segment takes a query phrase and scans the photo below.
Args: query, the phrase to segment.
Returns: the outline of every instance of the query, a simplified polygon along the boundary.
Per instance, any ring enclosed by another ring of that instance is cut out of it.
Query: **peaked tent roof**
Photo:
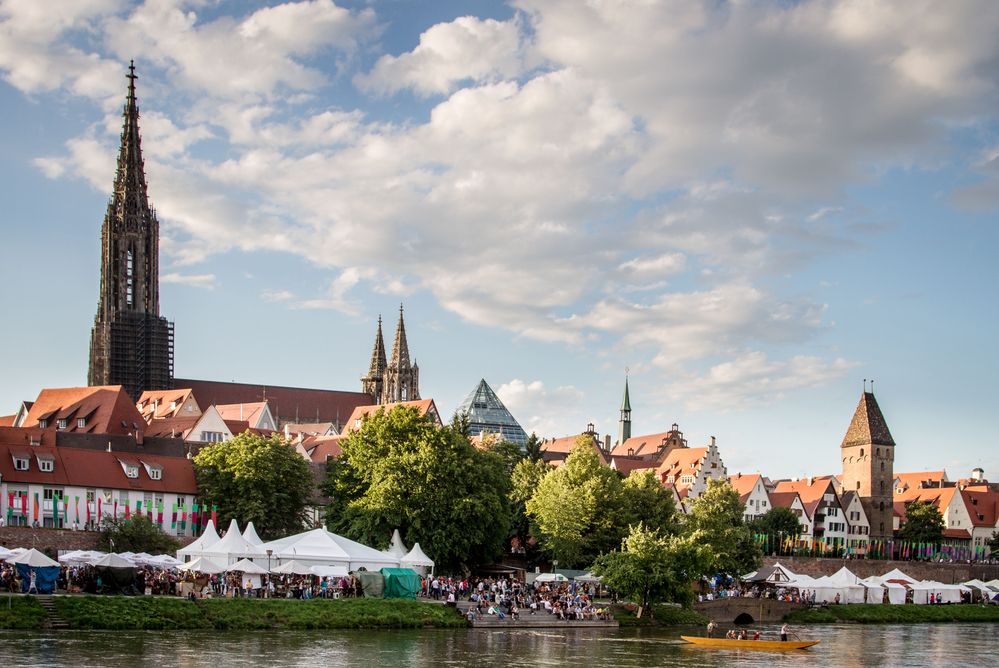
[[[422,550],[418,542],[416,542],[410,552],[400,559],[401,563],[406,566],[424,566],[433,567],[436,563],[426,555]]]
[[[188,545],[182,548],[177,551],[177,558],[181,560],[184,555],[195,555],[200,554],[207,548],[217,543],[220,539],[216,531],[213,520],[209,520],[204,531],[200,537]]]
[[[266,568],[259,565],[248,559],[244,558],[231,565],[226,568],[226,572],[240,572],[246,574],[254,574],[261,575],[269,573]]]
[[[302,559],[331,562],[347,565],[378,565],[397,566],[399,560],[382,552],[320,528],[266,543],[261,548],[273,550],[273,556],[282,559]]]
[[[90,565],[96,567],[123,568],[135,568],[136,565],[134,561],[125,558],[117,554],[111,553],[90,561]]]
[[[176,566],[180,570],[195,572],[199,572],[207,574],[217,574],[225,571],[225,567],[220,565],[208,558],[200,556],[189,562]]]
[[[200,554],[216,559],[226,559],[258,556],[264,556],[265,552],[261,547],[248,543],[239,531],[237,521],[233,518],[224,536],[218,541],[204,548]]]
[[[259,538],[252,521],[247,523],[243,536],[244,540],[248,543],[255,546],[259,546],[263,544],[263,540]]]
[[[526,433],[485,380],[481,379],[473,391],[457,406],[456,413],[467,413],[469,420],[469,433],[474,436],[487,432],[499,435],[502,439],[515,443],[521,447],[525,446],[528,437]]]
[[[384,553],[397,559],[401,559],[407,555],[408,551],[401,539],[401,536],[398,529],[395,529],[388,549],[384,551]]]
[[[841,447],[849,447],[859,445],[877,445],[894,446],[895,443],[891,435],[884,417],[873,394],[869,392],[864,392],[841,444]]]
[[[286,574],[307,575],[312,574],[311,566],[294,559],[283,564],[276,566],[271,569],[271,573]]]
[[[34,548],[32,548],[13,558],[8,558],[8,563],[27,565],[33,567],[58,567],[61,565],[56,561],[52,560],[43,553]]]

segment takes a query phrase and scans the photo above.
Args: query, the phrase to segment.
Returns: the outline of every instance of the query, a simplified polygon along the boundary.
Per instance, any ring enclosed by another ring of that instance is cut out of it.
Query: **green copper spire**
[[[623,443],[631,437],[631,411],[629,390],[628,379],[626,374],[626,380],[623,401],[620,409],[619,436],[618,442]]]

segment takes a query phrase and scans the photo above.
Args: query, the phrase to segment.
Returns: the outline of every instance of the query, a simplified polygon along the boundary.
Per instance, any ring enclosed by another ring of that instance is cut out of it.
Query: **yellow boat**
[[[682,640],[695,645],[707,647],[743,649],[790,650],[805,649],[817,645],[821,641],[801,641],[757,640],[743,640],[723,638],[716,638],[685,636],[680,636]]]

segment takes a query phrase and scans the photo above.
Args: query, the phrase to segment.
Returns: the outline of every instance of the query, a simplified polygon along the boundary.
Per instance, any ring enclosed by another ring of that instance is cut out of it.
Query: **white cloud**
[[[496,391],[499,398],[527,433],[534,433],[543,438],[558,437],[566,435],[559,432],[559,426],[575,421],[579,423],[579,432],[583,431],[589,417],[581,413],[579,408],[584,398],[584,393],[572,386],[560,386],[549,390],[541,380],[527,381],[514,379],[499,386]]]
[[[287,290],[266,290],[260,293],[261,299],[267,302],[287,302],[295,299],[295,294]]]
[[[829,362],[814,356],[795,356],[786,361],[772,360],[763,352],[751,351],[740,355],[731,360],[714,365],[703,375],[692,375],[678,379],[668,387],[667,394],[672,400],[682,401],[689,410],[731,411],[772,403],[784,398],[789,393],[819,386],[842,376],[857,365],[841,358]]]
[[[521,30],[516,19],[503,22],[491,19],[482,20],[465,15],[449,23],[437,24],[420,35],[420,43],[413,51],[397,56],[385,55],[380,58],[370,73],[355,77],[355,83],[364,90],[380,94],[392,93],[405,88],[410,88],[423,95],[448,93],[461,81],[488,82],[515,77],[521,70]]]
[[[177,284],[198,288],[211,290],[216,287],[216,278],[214,274],[197,274],[199,275],[189,274],[170,273],[159,276],[162,283]]]
[[[330,283],[325,297],[298,301],[293,304],[293,308],[302,309],[329,309],[338,311],[347,315],[357,316],[361,311],[360,304],[356,301],[348,299],[348,294],[363,278],[367,278],[373,275],[371,271],[355,267],[348,267],[341,272],[339,276]]]

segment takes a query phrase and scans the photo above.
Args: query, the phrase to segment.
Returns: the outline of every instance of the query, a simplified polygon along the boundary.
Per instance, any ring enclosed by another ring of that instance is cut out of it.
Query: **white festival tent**
[[[0,560],[5,560],[11,557],[16,556],[14,552],[0,545]]]
[[[16,556],[7,558],[7,562],[13,564],[21,564],[37,568],[59,567],[61,565],[36,549],[32,548],[23,552]]]
[[[820,577],[817,581],[821,583],[820,587],[828,586],[828,592],[832,596],[827,600],[835,600],[835,595],[840,594],[840,603],[864,603],[866,598],[866,587],[860,582],[858,577],[844,566],[833,575]],[[877,597],[877,602],[881,603],[881,598]],[[821,595],[817,593],[817,600]],[[881,587],[878,592],[880,595]]]
[[[389,548],[383,551],[387,555],[393,557],[398,560],[402,560],[406,556],[409,551],[405,546],[401,538],[399,530],[395,529],[393,533]]]
[[[258,575],[262,575],[268,572],[266,568],[259,565],[248,559],[242,559],[229,566],[225,570],[225,572],[240,572],[245,574]]]
[[[881,587],[887,591],[888,599],[889,604],[904,604],[906,597],[906,587],[899,583],[886,581],[880,576],[874,576],[861,580],[861,583],[870,588],[877,587]],[[874,603],[876,599],[872,599],[869,593],[869,601]]]
[[[113,553],[104,555],[89,562],[91,566],[99,567],[122,568],[134,568],[137,564],[133,561]]]
[[[541,573],[533,580],[536,582],[567,582],[568,578],[564,575],[560,573]]]
[[[271,573],[284,574],[309,575],[314,575],[311,570],[312,566],[293,559],[271,569]]]
[[[177,568],[185,571],[198,572],[206,574],[218,574],[225,571],[225,567],[220,565],[205,557],[200,556],[190,561],[180,564]]]
[[[174,568],[183,563],[171,555],[161,554],[149,558],[146,563],[151,566],[162,569],[167,569]]]
[[[105,552],[94,550],[74,550],[58,556],[58,561],[63,564],[73,566],[85,565],[105,555]]]
[[[248,543],[255,546],[259,546],[263,544],[263,542],[259,537],[251,520],[247,524],[243,534],[244,540]]]
[[[313,574],[323,578],[328,577],[345,577],[349,575],[349,572],[346,567],[338,566],[327,566],[315,565],[310,567],[310,570]]]
[[[420,575],[426,572],[422,569],[430,568],[432,573],[435,562],[426,555],[422,550],[417,541],[409,552],[399,560],[402,567],[409,567],[415,569]]]
[[[941,601],[945,603],[961,603],[961,593],[967,589],[961,585],[946,584],[932,581],[922,581],[910,584],[909,587],[913,592],[913,603],[918,604],[926,604],[930,603],[929,596],[932,595],[935,597],[939,595]]]
[[[201,555],[209,547],[220,540],[215,528],[213,520],[209,520],[204,531],[200,537],[188,545],[178,550],[176,555],[179,560],[185,561]]]
[[[341,565],[352,571],[363,567],[369,570],[379,570],[384,567],[399,567],[399,560],[382,552],[320,528],[265,543],[261,547],[265,552],[269,550],[272,558],[281,563],[291,560],[297,560],[309,566],[316,565]]]
[[[218,563],[228,565],[245,558],[266,559],[266,552],[259,546],[248,543],[239,530],[236,519],[232,519],[228,529],[222,538],[201,550],[200,555],[207,557]]]

